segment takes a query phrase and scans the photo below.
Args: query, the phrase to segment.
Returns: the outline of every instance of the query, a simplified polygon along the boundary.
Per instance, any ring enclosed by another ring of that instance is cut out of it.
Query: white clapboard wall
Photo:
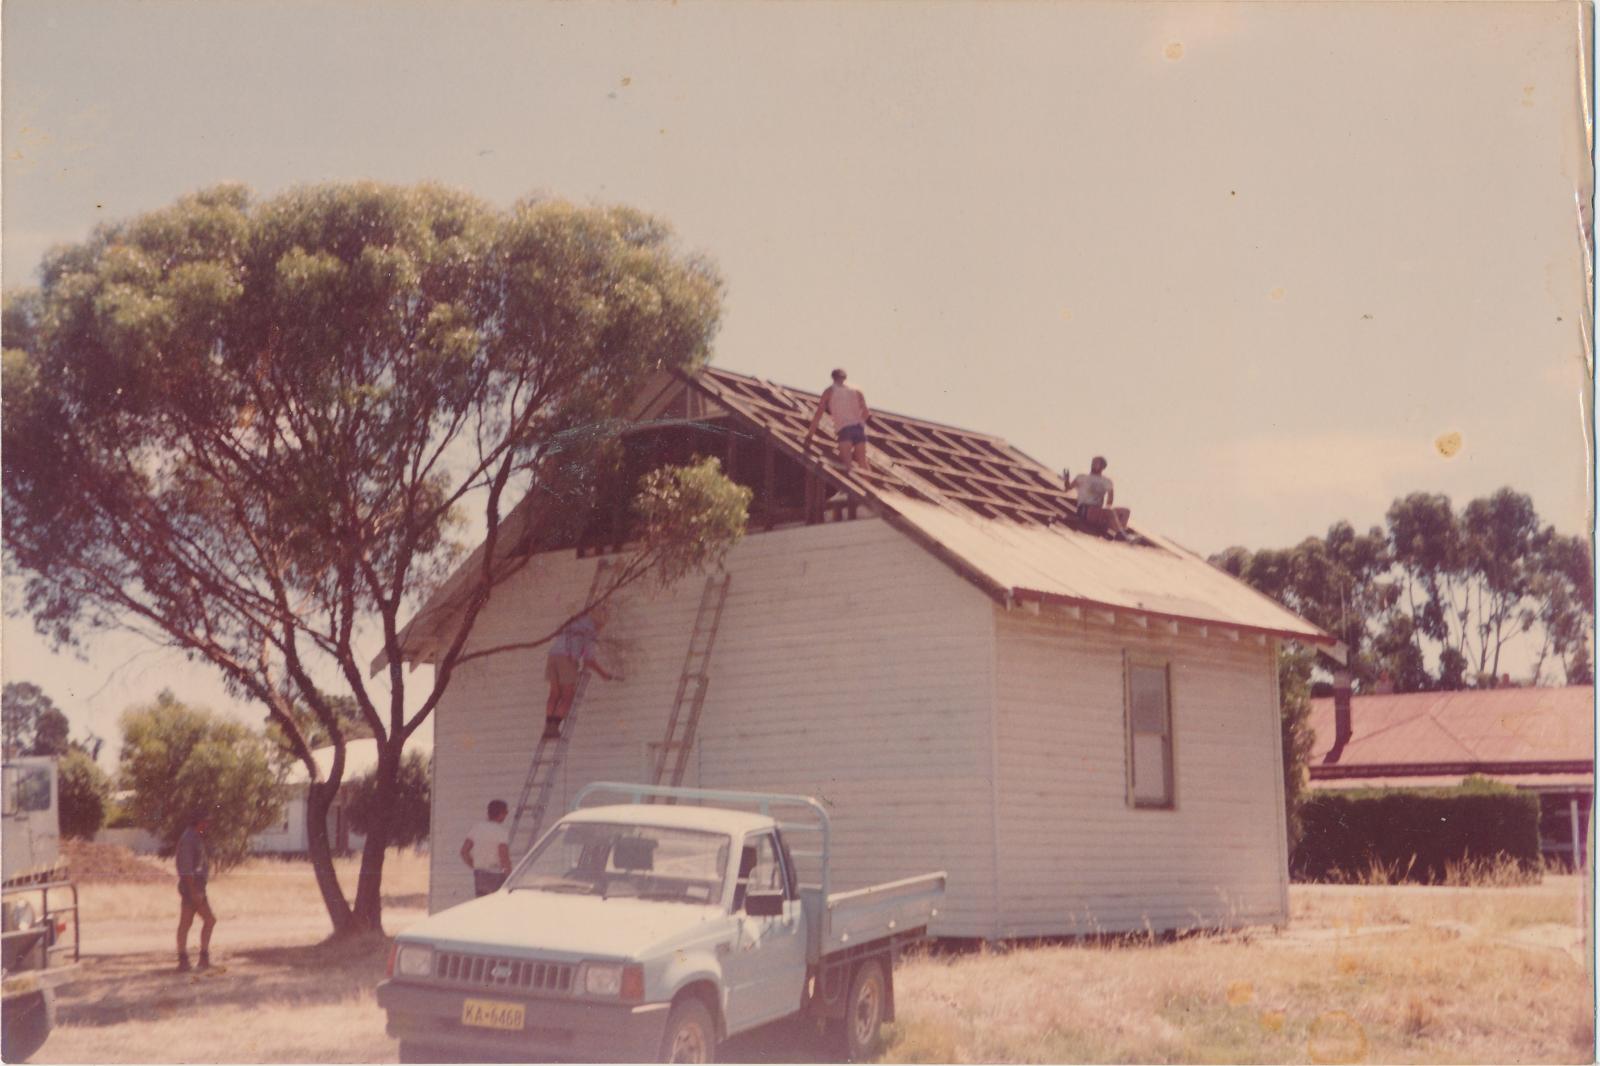
[[[684,784],[807,794],[823,799],[834,816],[834,888],[845,889],[942,868],[950,873],[949,895],[936,931],[947,936],[990,936],[994,912],[991,716],[995,667],[992,601],[881,520],[864,519],[748,535],[727,558],[733,579],[710,669],[712,681]],[[515,802],[544,713],[543,648],[480,659],[459,668],[435,722],[435,787],[430,904],[434,911],[471,898],[470,873],[457,854],[465,834],[492,797]],[[622,665],[625,681],[591,683],[552,808],[564,810],[583,783],[598,779],[649,780],[652,749],[662,738],[704,579],[693,576],[670,589],[629,592],[606,629],[602,663]],[[473,647],[494,647],[548,632],[581,604],[597,562],[568,551],[545,554],[496,592],[473,637]]]
[[[1128,626],[996,610],[1001,908],[997,918],[1001,937],[1235,926],[1286,921],[1286,859],[1274,645],[1174,635]],[[1176,799],[1174,809],[1136,809],[1128,805],[1123,663],[1127,652],[1170,665]]]

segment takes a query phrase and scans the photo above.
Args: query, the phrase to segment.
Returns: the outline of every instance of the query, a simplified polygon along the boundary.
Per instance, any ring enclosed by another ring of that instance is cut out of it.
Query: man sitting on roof
[[[871,418],[863,392],[845,385],[846,371],[841,368],[832,370],[832,384],[822,393],[806,437],[805,447],[808,452],[824,411],[829,414],[837,434],[839,459],[847,474],[852,470],[852,461],[868,467],[866,444],[866,423]]]
[[[1133,539],[1126,525],[1131,513],[1128,508],[1114,508],[1114,482],[1103,473],[1108,464],[1103,456],[1095,456],[1091,464],[1091,473],[1078,475],[1067,482],[1067,489],[1076,491],[1079,516],[1090,529],[1103,532],[1113,539]],[[1064,480],[1067,473],[1063,471]]]

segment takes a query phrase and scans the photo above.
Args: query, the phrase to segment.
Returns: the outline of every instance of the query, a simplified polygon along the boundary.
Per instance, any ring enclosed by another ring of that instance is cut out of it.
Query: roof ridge
[[[962,434],[1015,450],[1014,446],[1003,437],[949,423],[935,421],[919,416],[906,414],[873,406],[872,411],[874,417],[881,415],[914,424]],[[788,384],[707,364],[694,374],[709,373],[756,383],[806,397],[813,402],[820,399],[821,393],[803,387]]]

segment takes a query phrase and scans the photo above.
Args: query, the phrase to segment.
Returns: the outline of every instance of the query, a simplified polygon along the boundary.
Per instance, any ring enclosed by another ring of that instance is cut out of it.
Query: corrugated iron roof
[[[871,501],[927,547],[944,549],[972,571],[993,593],[1006,598],[1126,610],[1174,620],[1212,623],[1332,646],[1334,638],[1181,546],[1134,524],[1143,543],[1116,542],[1078,528],[1077,503],[1054,472],[998,437],[873,409],[869,432],[872,472],[855,471],[847,478],[830,457],[834,438],[824,419],[825,446],[807,459]],[[819,394],[708,367],[689,381],[772,435],[776,443],[799,456]]]
[[[1594,691],[1591,685],[1557,688],[1508,688],[1446,692],[1352,696],[1351,712],[1352,736],[1336,763],[1346,775],[1361,767],[1476,764],[1491,765],[1589,762],[1591,773],[1594,754]],[[1317,736],[1311,757],[1312,772],[1315,777],[1335,739],[1333,698],[1312,699],[1310,723]]]
[[[808,451],[804,443],[820,394],[709,366],[692,375],[677,375],[681,384],[772,441],[776,448],[806,466],[828,485],[870,505],[883,518],[1002,603],[1030,601],[1132,612],[1166,620],[1207,624],[1332,646],[1336,639],[1182,547],[1133,523],[1139,543],[1114,542],[1080,528],[1076,501],[1055,472],[998,437],[873,408],[869,431],[871,468],[846,474],[833,458],[837,439],[826,419],[819,428],[817,445]],[[471,584],[466,575],[482,568],[481,545],[408,622],[400,638],[409,655],[437,636]],[[663,400],[669,391],[660,380],[647,389],[636,408],[642,412]],[[531,497],[515,507],[507,521],[519,530],[528,520]],[[387,661],[380,655],[372,665],[375,672]],[[518,538],[504,534],[502,544]]]

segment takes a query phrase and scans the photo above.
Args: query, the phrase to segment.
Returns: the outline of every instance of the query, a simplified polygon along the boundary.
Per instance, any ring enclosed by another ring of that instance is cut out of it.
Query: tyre
[[[23,1062],[40,1049],[48,1037],[54,1020],[54,1004],[52,991],[44,990],[20,997],[4,1004],[3,1017],[0,1017],[0,1058],[7,1062]]]
[[[853,1062],[870,1058],[877,1049],[888,1003],[888,980],[882,959],[870,958],[860,963],[852,976],[846,999],[845,1017],[833,1023],[833,1050],[842,1061]]]
[[[674,1004],[669,1014],[661,1048],[660,1061],[668,1063],[710,1063],[715,1061],[716,1043],[716,1026],[710,1011],[698,997],[689,995]]]

